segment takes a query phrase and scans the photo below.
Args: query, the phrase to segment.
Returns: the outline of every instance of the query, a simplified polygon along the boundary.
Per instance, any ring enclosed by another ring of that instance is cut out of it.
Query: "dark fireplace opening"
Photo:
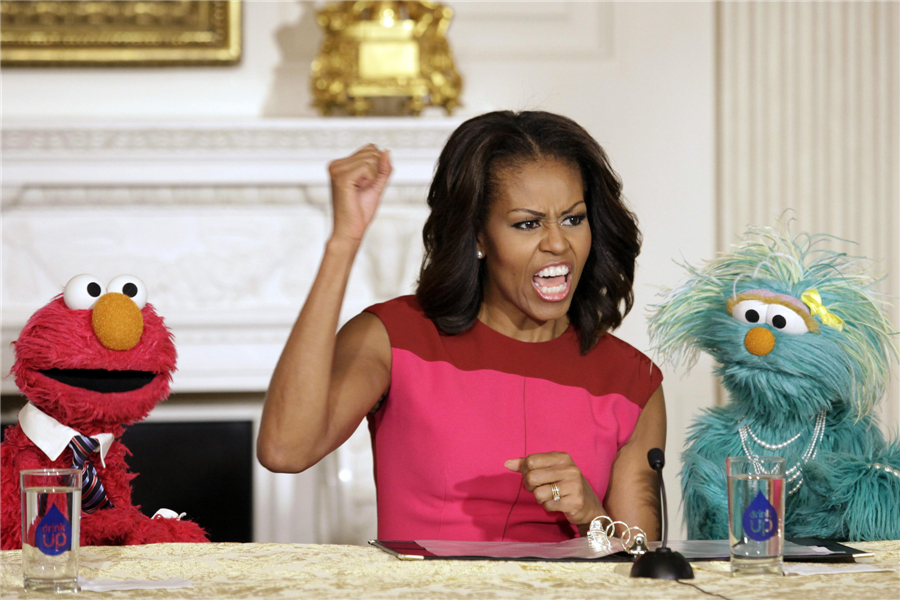
[[[158,421],[138,423],[127,428],[121,440],[132,454],[126,458],[130,472],[139,474],[132,482],[133,491],[132,502],[150,517],[160,508],[168,508],[197,523],[206,530],[211,542],[253,542],[253,430],[251,421],[176,422]],[[13,423],[3,423],[3,432]]]
[[[126,459],[131,471],[140,475],[133,480],[133,504],[141,506],[141,511],[151,517],[159,508],[168,508],[199,524],[206,530],[211,542],[252,542],[253,533],[252,479],[253,434],[251,421],[219,421],[215,422],[161,422],[139,423],[127,428],[121,440],[133,455]]]

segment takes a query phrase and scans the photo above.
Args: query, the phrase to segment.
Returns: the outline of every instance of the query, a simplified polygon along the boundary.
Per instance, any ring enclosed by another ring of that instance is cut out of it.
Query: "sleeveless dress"
[[[365,309],[379,318],[389,333],[392,348],[391,385],[383,404],[368,417],[373,446],[379,540],[447,540],[557,542],[578,536],[578,530],[559,512],[548,513],[522,485],[522,475],[506,469],[503,462],[535,453],[558,451],[569,453],[599,498],[605,498],[612,464],[619,449],[629,440],[642,409],[662,380],[662,373],[645,355],[611,334],[604,334],[593,349],[582,357],[577,333],[572,325],[560,336],[548,342],[528,343],[505,336],[478,321],[463,334],[445,335],[425,315],[414,296],[405,296]]]

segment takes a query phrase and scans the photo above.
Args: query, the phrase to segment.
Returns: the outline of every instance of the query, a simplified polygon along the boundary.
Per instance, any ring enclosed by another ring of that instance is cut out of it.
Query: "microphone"
[[[667,499],[662,474],[662,470],[665,465],[665,456],[663,451],[659,448],[653,448],[648,453],[648,460],[649,464],[658,474],[662,503],[663,538],[661,548],[667,548],[667,543],[668,518],[667,513]]]
[[[682,554],[673,551],[667,547],[668,520],[667,509],[667,502],[662,472],[665,462],[664,451],[658,448],[654,448],[649,451],[647,456],[649,465],[657,472],[659,481],[662,503],[663,537],[661,547],[652,552],[646,552],[636,560],[631,570],[630,577],[638,577],[660,579],[690,579],[694,578],[692,567]]]

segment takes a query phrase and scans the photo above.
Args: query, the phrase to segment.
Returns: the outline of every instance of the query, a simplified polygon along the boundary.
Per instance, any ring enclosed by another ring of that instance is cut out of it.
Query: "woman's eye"
[[[793,310],[785,306],[775,304],[769,305],[766,322],[771,326],[780,331],[791,334],[800,334],[807,333],[809,330],[803,318]]]
[[[585,214],[580,214],[576,215],[573,215],[566,218],[564,222],[571,226],[576,226],[580,224],[585,220],[586,216]]]
[[[518,229],[529,230],[537,228],[539,225],[539,221],[524,221],[514,224],[513,226]]]
[[[97,301],[105,292],[105,290],[99,279],[91,275],[85,274],[80,274],[69,280],[64,289],[63,298],[67,307],[72,310],[78,310],[91,309]]]
[[[767,310],[772,306],[757,300],[744,300],[734,305],[731,313],[733,317],[742,322],[749,324],[761,324],[767,322]]]

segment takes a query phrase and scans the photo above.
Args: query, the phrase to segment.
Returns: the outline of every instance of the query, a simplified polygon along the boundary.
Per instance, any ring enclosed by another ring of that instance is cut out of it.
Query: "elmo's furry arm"
[[[0,456],[0,462],[4,466],[2,497],[2,507],[0,511],[0,549],[4,550],[17,549],[21,547],[21,528],[19,472],[26,469],[34,469],[48,466],[47,460],[37,448],[27,448],[13,455]],[[3,454],[8,454],[8,448],[4,445],[2,449]]]

